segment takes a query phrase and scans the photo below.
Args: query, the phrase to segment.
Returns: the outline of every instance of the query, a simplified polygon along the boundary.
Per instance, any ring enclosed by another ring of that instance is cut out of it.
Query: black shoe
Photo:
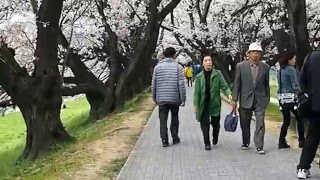
[[[178,139],[173,139],[173,144],[179,144],[180,142],[180,138],[176,138]]]
[[[164,147],[168,147],[169,145],[168,141],[162,141],[162,146]]]
[[[205,145],[205,150],[211,150],[211,145]]]
[[[212,143],[213,145],[217,145],[218,141],[218,138],[213,138]]]
[[[249,145],[248,144],[244,145],[246,144],[242,145],[241,149],[244,150],[249,150]]]
[[[279,149],[285,149],[290,148],[290,144],[289,146],[286,141],[284,141],[278,144],[278,146]]]
[[[257,150],[258,154],[263,155],[265,154],[265,151],[261,148],[257,148]]]
[[[299,141],[299,146],[298,144],[299,148],[303,148],[305,143],[305,141]]]

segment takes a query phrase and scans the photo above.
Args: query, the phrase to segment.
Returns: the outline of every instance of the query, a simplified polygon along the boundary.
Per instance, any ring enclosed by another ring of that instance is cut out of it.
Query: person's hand
[[[231,104],[233,110],[236,110],[237,108],[237,102],[236,101],[232,101]]]
[[[194,106],[194,112],[197,113],[199,109],[197,106]]]
[[[182,107],[184,107],[185,106],[185,102],[183,102],[179,105]]]

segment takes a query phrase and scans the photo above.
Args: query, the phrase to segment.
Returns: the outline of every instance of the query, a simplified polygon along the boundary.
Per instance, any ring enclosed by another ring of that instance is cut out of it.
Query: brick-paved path
[[[181,143],[177,145],[171,145],[166,148],[162,148],[160,139],[159,130],[158,108],[155,109],[128,160],[117,178],[119,180],[141,180],[146,179],[150,180],[154,179],[173,180],[177,179],[188,180],[259,180],[265,179],[268,180],[280,180],[297,179],[295,171],[300,155],[300,150],[277,150],[277,135],[266,134],[265,141],[265,145],[266,155],[258,155],[251,142],[251,150],[245,151],[241,151],[241,131],[239,127],[235,133],[229,133],[224,131],[223,122],[225,115],[230,112],[230,107],[224,103],[222,114],[220,136],[218,145],[213,147],[211,151],[205,151],[201,132],[199,124],[196,120],[193,112],[192,97],[193,89],[187,88],[188,99],[185,107],[180,109],[180,130],[179,135],[181,139]],[[320,172],[317,165],[313,165],[312,172],[312,179],[320,179]]]

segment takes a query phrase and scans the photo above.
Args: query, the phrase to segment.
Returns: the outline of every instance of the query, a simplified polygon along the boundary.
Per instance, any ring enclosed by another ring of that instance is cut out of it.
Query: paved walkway
[[[168,180],[238,180],[280,180],[297,179],[295,170],[300,156],[300,150],[277,150],[277,135],[266,134],[265,141],[265,145],[266,155],[258,155],[252,143],[250,151],[241,151],[241,131],[239,127],[235,133],[226,132],[223,128],[223,121],[226,114],[230,112],[230,107],[223,103],[223,110],[222,114],[220,136],[218,145],[213,147],[211,151],[204,150],[202,135],[199,124],[196,120],[193,112],[192,97],[193,89],[189,88],[187,90],[188,100],[185,107],[180,110],[180,133],[181,143],[177,145],[170,145],[167,149],[161,146],[159,131],[158,108],[156,108],[150,118],[135,147],[122,170],[116,179],[121,180],[161,180],[159,179]],[[320,172],[317,165],[313,165],[312,172],[312,179],[320,179]]]

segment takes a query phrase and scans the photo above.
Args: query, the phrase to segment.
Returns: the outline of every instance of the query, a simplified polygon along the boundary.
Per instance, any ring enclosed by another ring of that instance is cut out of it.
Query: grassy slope
[[[21,115],[22,114],[18,112],[10,113],[4,117],[0,117],[0,130],[1,128],[0,135],[0,175],[3,174],[10,169],[10,168],[16,161],[22,152],[24,147],[25,142],[26,130],[25,124]],[[66,126],[68,130],[71,134],[75,132],[76,127],[84,123],[88,116],[89,109],[89,105],[84,97],[79,99],[66,103],[67,108],[62,110],[61,117],[63,122]]]
[[[99,139],[108,135],[111,131],[115,129],[124,121],[126,114],[122,113],[111,115],[110,116],[107,121],[103,120],[92,124],[85,121],[88,115],[89,106],[85,98],[83,98],[67,103],[68,109],[62,111],[62,117],[63,121],[66,125],[69,132],[79,140],[76,143],[61,145],[61,148],[53,151],[41,160],[33,163],[24,162],[15,167],[5,166],[6,170],[0,170],[0,179],[22,179],[30,180],[55,179],[59,179],[60,175],[69,172],[76,170],[84,164],[90,161],[90,158],[87,153],[82,150],[84,146],[88,145],[91,141]],[[119,172],[126,160],[126,157],[113,161],[103,169],[102,175],[106,179],[112,179]],[[150,97],[150,93],[144,92],[125,104],[123,112],[135,112],[140,110],[145,107],[142,106],[142,100]],[[13,154],[12,158],[8,158],[7,162],[13,162],[20,154],[24,146],[20,146],[14,153],[8,150],[7,152]],[[137,137],[132,137],[132,141],[135,142]],[[24,123],[20,122],[20,127]],[[16,134],[13,131],[12,134]],[[1,154],[0,158],[2,158]]]
[[[278,104],[270,103],[268,107],[266,112],[266,116],[267,116],[269,120],[276,121],[282,121],[282,117],[281,113],[279,109],[279,105]],[[279,99],[278,98],[278,92],[277,94],[278,89],[278,85],[277,81],[276,72],[272,72],[270,76],[270,94],[271,98]]]
[[[279,109],[279,106],[276,104],[270,103],[267,108],[266,113],[267,118],[268,116],[268,120],[274,121],[278,121],[278,122],[282,121],[282,117],[281,113]]]
[[[270,74],[270,95],[272,98],[276,98],[277,100],[278,96],[278,92],[277,94],[278,87],[277,78],[274,72],[271,76]]]

